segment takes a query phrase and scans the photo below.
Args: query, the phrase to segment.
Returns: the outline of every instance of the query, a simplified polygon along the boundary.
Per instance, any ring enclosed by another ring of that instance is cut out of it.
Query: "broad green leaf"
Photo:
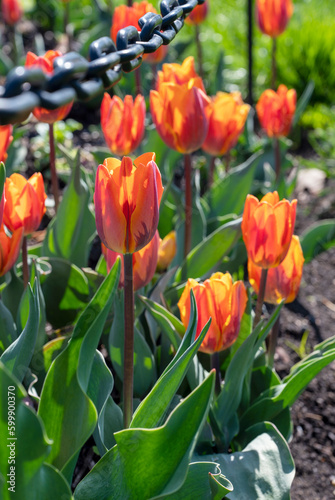
[[[25,391],[16,378],[14,378],[0,361],[0,380],[1,404],[0,435],[10,439],[2,439],[0,443],[0,499],[9,500],[16,498],[27,500],[33,500],[47,498],[51,500],[71,500],[72,496],[70,488],[61,473],[56,469],[49,466],[44,463],[50,451],[52,443],[46,435],[42,421],[30,406],[24,404]],[[15,401],[15,431],[9,430],[15,434],[9,436],[8,425],[8,394],[13,392],[14,398],[9,401]],[[11,493],[8,489],[11,485],[7,483],[9,479],[10,467],[14,465],[9,462],[11,449],[15,452],[15,493]],[[7,445],[11,443],[11,448]]]
[[[116,443],[114,435],[117,432],[123,430],[123,413],[120,407],[116,404],[111,396],[109,396],[106,401],[100,412],[98,420],[98,428],[99,436],[101,440],[103,447],[101,455],[102,455],[108,450],[112,448]]]
[[[315,87],[315,83],[313,81],[309,81],[303,93],[299,99],[297,103],[296,110],[294,115],[293,122],[292,126],[294,127],[298,122],[301,116],[305,110],[310,100],[313,93]]]
[[[256,352],[261,346],[276,320],[281,309],[281,305],[279,305],[263,329],[260,322],[252,333],[246,339],[236,352],[229,365],[226,373],[224,386],[216,400],[213,409],[214,417],[218,426],[221,431],[227,450],[230,441],[238,431],[238,422],[236,418],[236,412],[239,406],[241,399],[244,380],[252,366]]]
[[[264,422],[258,427],[251,428],[248,436],[250,441],[242,451],[229,454],[219,454],[196,457],[206,461],[211,460],[219,465],[222,473],[227,477],[234,487],[233,491],[227,494],[226,498],[232,500],[246,499],[251,500],[290,500],[290,489],[295,473],[294,463],[287,444],[285,440],[274,426],[268,422]]]
[[[42,284],[42,290],[45,300],[47,320],[51,323],[54,328],[59,328],[72,323],[84,309],[89,301],[90,290],[89,289],[88,281],[81,269],[65,260],[57,258],[45,258],[40,260],[51,265],[52,271],[45,279]]]
[[[210,208],[209,218],[233,214],[241,215],[247,194],[250,193],[256,167],[259,159],[260,153],[257,153],[252,156],[243,164],[230,170],[228,174],[223,179],[219,179],[206,195],[205,198]]]
[[[89,304],[79,318],[74,330],[70,341],[65,349],[53,362],[46,377],[41,394],[39,413],[45,423],[47,435],[53,440],[53,446],[47,461],[58,468],[65,470],[69,481],[72,474],[70,469],[74,466],[73,459],[94,430],[97,420],[97,411],[93,403],[87,394],[87,390],[97,345],[116,291],[119,280],[120,270],[120,262],[119,259]]]
[[[191,462],[186,479],[182,487],[171,495],[159,497],[165,500],[193,500],[197,499],[206,500],[222,500],[225,496],[225,495],[233,490],[232,484],[222,475],[217,463],[210,462]]]
[[[133,419],[130,425],[132,428],[139,427],[151,428],[157,426],[161,421],[164,416],[173,397],[181,383],[190,365],[193,358],[201,344],[209,328],[210,320],[205,326],[196,341],[195,336],[197,325],[197,313],[195,299],[192,291],[191,296],[191,309],[189,326],[185,335],[174,358],[164,371],[147,397],[143,400],[134,413]]]
[[[21,297],[24,291],[23,281],[17,276],[15,270],[15,266],[8,272],[6,277],[9,281],[6,286],[1,293],[2,300],[4,304],[8,309],[14,318],[18,317],[17,316],[18,307],[20,303]]]
[[[69,338],[64,336],[60,336],[48,342],[40,349],[36,352],[34,354],[31,361],[30,366],[31,371],[37,376],[37,380],[35,384],[35,388],[38,394],[40,394],[46,375],[53,361],[65,348],[68,342]]]
[[[1,160],[0,165],[0,200],[1,200],[3,192],[4,185],[6,177],[6,171],[4,163]]]
[[[144,498],[149,499],[160,498],[173,493],[179,489],[185,481],[195,441],[207,415],[214,387],[214,372],[208,378],[181,403],[174,410],[170,415],[164,426],[153,429],[140,429],[134,428],[121,431],[115,434],[117,445],[107,452],[93,469],[79,484],[75,491],[75,500],[90,500],[95,497],[101,500]]]
[[[85,267],[87,264],[89,248],[89,244],[95,232],[95,222],[94,217],[88,206],[90,195],[89,190],[82,177],[79,160],[79,149],[78,151],[76,164],[70,182],[65,191],[60,205],[57,214],[50,223],[43,243],[42,254],[47,257],[56,257],[65,259],[80,267]]]
[[[28,283],[29,306],[29,315],[25,327],[17,339],[5,350],[0,359],[9,371],[10,371],[21,383],[26,373],[29,365],[32,358],[35,347],[38,332],[40,311],[39,302],[39,284],[36,278],[34,294],[29,284]]]
[[[286,408],[292,406],[293,404],[310,382],[321,370],[335,359],[335,336],[325,342],[316,346],[311,354],[292,368],[291,373],[279,384],[265,391],[257,398],[249,409],[244,414],[241,419],[241,426],[252,425],[264,420],[272,421],[278,415]]]
[[[0,302],[0,354],[2,354],[5,349],[16,340],[17,336],[17,331],[16,326],[13,320],[13,318],[10,312],[1,300]]]
[[[178,283],[182,280],[184,281],[191,277],[195,279],[203,276],[209,273],[213,268],[229,251],[237,239],[240,235],[240,227],[241,219],[236,219],[225,224],[209,235],[190,252],[183,264],[179,268],[176,273],[175,278],[176,283]]]
[[[314,258],[319,254],[327,250],[335,245],[335,219],[327,219],[315,223],[310,226],[304,231],[300,237],[300,241],[306,263],[310,262]]]

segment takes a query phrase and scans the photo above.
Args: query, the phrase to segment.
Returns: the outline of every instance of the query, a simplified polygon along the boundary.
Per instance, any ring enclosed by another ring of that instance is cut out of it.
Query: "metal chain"
[[[25,121],[34,107],[41,107],[52,110],[75,100],[88,101],[115,85],[121,78],[123,72],[133,71],[141,65],[143,54],[151,53],[158,49],[162,44],[166,45],[170,43],[183,26],[185,17],[199,4],[203,4],[206,0],[162,0],[160,4],[161,15],[148,12],[139,20],[140,32],[132,25],[118,31],[116,42],[116,48],[112,39],[106,36],[96,40],[89,47],[89,61],[76,52],[70,52],[54,60],[54,73],[50,76],[37,67],[17,67],[9,72],[5,85],[0,88],[0,125]]]

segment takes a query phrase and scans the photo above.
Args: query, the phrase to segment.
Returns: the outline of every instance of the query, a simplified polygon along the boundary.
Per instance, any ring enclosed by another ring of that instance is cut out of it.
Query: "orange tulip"
[[[11,269],[14,265],[18,257],[20,252],[23,235],[23,227],[18,229],[13,232],[12,236],[8,235],[5,230],[3,224],[2,224],[0,228],[0,276],[2,276]]]
[[[262,268],[267,269],[278,266],[284,259],[288,251],[293,233],[296,215],[296,210],[297,200],[293,200],[291,203],[285,199],[279,201],[279,196],[277,192],[266,194],[260,201],[254,196],[249,194],[246,199],[241,227],[244,242],[247,250],[248,256],[254,264]]]
[[[5,162],[7,158],[7,150],[13,139],[12,133],[13,129],[12,125],[3,125],[5,126],[0,126],[0,161],[1,161]]]
[[[158,231],[156,231],[155,235],[149,243],[139,251],[133,253],[133,286],[135,291],[147,285],[152,279],[155,273],[158,258],[159,236]],[[110,271],[119,255],[121,258],[121,272],[119,286],[121,289],[124,285],[124,273],[123,254],[110,250],[104,245],[102,245],[103,253],[107,263],[107,270]]]
[[[2,16],[5,23],[9,25],[13,25],[15,24],[21,19],[22,15],[22,9],[18,0],[2,0],[1,5]]]
[[[115,252],[124,253],[134,253],[147,245],[154,236],[157,229],[159,214],[159,206],[163,190],[160,173],[155,162],[155,153],[147,153],[138,157],[134,162],[128,157],[123,157],[121,161],[114,158],[107,158],[98,168],[96,178],[94,199],[95,203],[97,231],[104,245]]]
[[[206,0],[203,4],[199,5],[198,5],[194,8],[186,19],[185,22],[188,24],[192,25],[196,25],[200,24],[204,21],[208,14],[209,6],[208,0]]]
[[[256,19],[259,27],[262,32],[274,38],[280,35],[285,29],[293,13],[293,7],[292,0],[256,0]]]
[[[138,21],[139,19],[149,12],[157,13],[156,9],[150,3],[146,1],[140,2],[134,2],[132,6],[120,5],[116,7],[114,11],[111,30],[110,34],[113,41],[116,42],[117,34],[119,30],[124,28],[128,26],[133,26],[139,30],[140,28]]]
[[[169,63],[163,64],[161,71],[158,71],[157,77],[156,90],[159,91],[161,84],[166,83],[174,83],[180,85],[187,83],[193,79],[197,87],[201,89],[205,94],[205,89],[202,80],[196,72],[195,67],[194,59],[191,55],[185,59],[181,65],[176,63]]]
[[[177,249],[176,240],[176,231],[172,231],[166,235],[162,241],[161,238],[159,244],[158,255],[157,270],[160,271],[166,270],[174,258],[176,254]]]
[[[162,83],[159,87],[159,91],[152,90],[150,93],[150,105],[153,121],[159,134],[163,140],[170,148],[174,149],[183,154],[189,154],[200,148],[206,136],[208,128],[208,123],[205,112],[205,107],[210,102],[204,92],[197,87],[197,79],[192,79],[187,83],[180,85],[172,83]]]
[[[276,267],[268,270],[264,301],[275,305],[279,303],[284,299],[285,303],[292,302],[296,297],[298,293],[302,275],[304,259],[302,250],[298,236],[293,235],[289,249],[283,261]],[[258,295],[259,290],[261,275],[261,268],[257,266],[249,258],[248,263],[248,270],[249,280],[251,285]]]
[[[36,56],[33,52],[28,52],[25,65],[27,67],[37,66],[41,68],[45,73],[49,74],[53,74],[53,60],[63,55],[58,51],[48,50],[44,56]],[[53,110],[49,110],[39,107],[35,108],[33,111],[34,116],[40,121],[46,123],[51,124],[57,121],[62,120],[66,117],[72,108],[73,102],[72,102]]]
[[[247,295],[243,281],[238,281],[233,284],[231,275],[228,273],[223,274],[219,272],[214,274],[202,284],[193,279],[189,279],[178,303],[181,319],[186,329],[190,316],[190,290],[193,289],[198,311],[198,320],[196,334],[196,339],[211,316],[212,320],[211,324],[205,338],[202,343],[199,350],[211,354],[226,349],[232,345],[237,338],[239,332],[241,320],[247,303]]]
[[[214,156],[221,156],[228,152],[236,143],[244,127],[250,107],[249,105],[243,103],[240,92],[224,93],[219,91],[211,100],[210,104],[206,108],[206,113],[208,118],[209,124],[208,132],[205,141],[202,146],[203,150]]]
[[[265,90],[261,96],[256,106],[257,115],[261,125],[269,137],[274,137],[287,136],[290,131],[293,118],[296,108],[296,91],[293,89],[288,90],[285,85],[280,85],[277,92],[270,89]]]
[[[133,102],[133,96],[126,95],[123,102],[118,96],[111,97],[108,93],[105,93],[101,106],[101,124],[105,139],[112,152],[120,156],[127,155],[135,150],[139,145],[143,139],[145,124],[145,113],[146,111],[145,100],[142,95],[138,95]]]
[[[37,230],[41,222],[43,216],[46,210],[45,205],[46,195],[44,189],[43,177],[41,173],[35,173],[27,180],[21,175],[15,173],[5,180],[5,198],[4,215],[3,220],[5,225],[13,232],[22,227],[24,231],[24,237]]]

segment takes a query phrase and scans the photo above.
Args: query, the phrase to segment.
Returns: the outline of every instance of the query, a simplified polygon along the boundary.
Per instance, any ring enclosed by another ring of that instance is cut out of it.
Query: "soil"
[[[334,390],[335,370],[335,361],[321,371],[309,385],[293,406],[292,411],[294,429],[290,449],[296,465],[296,476],[293,482],[291,493],[291,500],[330,500],[335,498],[335,394]],[[288,341],[299,347],[304,331],[309,331],[306,350],[310,350],[321,341],[335,334],[335,247],[318,256],[304,266],[303,277],[297,301],[283,308],[281,322],[281,330],[276,357],[276,368],[280,376],[288,374],[290,367],[301,359],[288,345]],[[303,230],[316,220],[335,217],[335,181],[331,180],[320,195],[306,191],[298,192],[298,213],[295,233],[300,235]]]

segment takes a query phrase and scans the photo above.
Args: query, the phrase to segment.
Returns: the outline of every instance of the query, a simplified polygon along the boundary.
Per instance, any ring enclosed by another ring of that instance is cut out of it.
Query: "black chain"
[[[140,31],[131,25],[118,31],[116,42],[116,46],[110,37],[103,37],[93,42],[89,49],[89,61],[76,52],[70,52],[54,60],[54,71],[53,75],[47,75],[38,67],[17,67],[9,72],[5,85],[0,88],[0,125],[23,122],[35,107],[41,107],[52,110],[76,100],[83,101],[88,101],[115,85],[121,78],[123,72],[133,71],[141,65],[143,54],[151,53],[158,49],[162,44],[166,45],[170,43],[183,26],[185,17],[199,4],[203,4],[205,0],[162,0],[160,4],[161,15],[150,12],[144,15],[139,21]]]

